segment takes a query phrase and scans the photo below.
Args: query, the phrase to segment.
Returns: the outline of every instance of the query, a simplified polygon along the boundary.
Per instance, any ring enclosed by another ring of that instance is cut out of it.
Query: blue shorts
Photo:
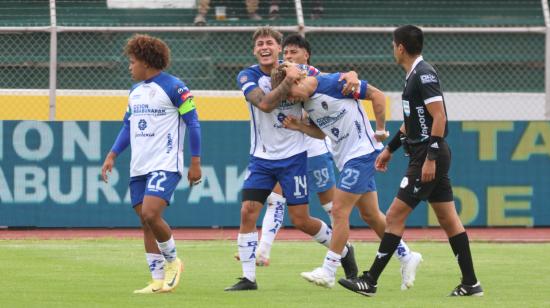
[[[288,158],[279,160],[269,160],[251,156],[249,162],[247,172],[243,186],[243,189],[255,189],[272,190],[278,181],[283,189],[283,195],[286,199],[288,205],[308,204],[307,173],[307,154],[304,152]]]
[[[374,151],[374,152],[352,159],[345,163],[341,173],[337,184],[337,188],[343,191],[355,194],[362,194],[373,191],[376,191],[375,174],[375,169],[374,164],[377,156],[379,155],[380,151]]]
[[[142,203],[145,195],[155,196],[164,199],[169,206],[170,200],[177,185],[181,178],[181,174],[177,172],[161,171],[154,171],[145,175],[130,177],[130,193],[132,206],[134,207]]]
[[[327,152],[327,153],[312,157],[308,158],[307,161],[308,166],[307,171],[308,175],[309,193],[315,193],[324,192],[328,190],[335,185],[335,176],[334,172],[332,155]]]

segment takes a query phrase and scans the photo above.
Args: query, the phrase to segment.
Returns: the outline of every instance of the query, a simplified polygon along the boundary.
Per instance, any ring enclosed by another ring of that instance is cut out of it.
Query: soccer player
[[[170,48],[160,39],[146,35],[137,34],[129,39],[124,50],[129,59],[129,68],[132,78],[139,82],[131,87],[123,126],[111,150],[106,157],[102,169],[102,175],[105,182],[115,163],[115,158],[130,145],[131,149],[130,176],[130,190],[132,206],[140,219],[144,235],[145,256],[152,276],[152,282],[143,289],[135,290],[134,293],[147,294],[172,291],[178,285],[184,265],[177,255],[176,246],[169,226],[162,217],[163,212],[169,204],[172,195],[182,176],[183,168],[183,144],[186,127],[189,131],[191,155],[191,163],[187,176],[188,182],[192,185],[201,179],[200,153],[201,145],[200,125],[191,92],[181,80],[163,71],[170,63]]]
[[[322,139],[328,136],[332,143],[335,162],[341,172],[334,195],[332,212],[334,217],[333,237],[322,266],[310,272],[301,273],[303,278],[318,285],[330,288],[334,286],[336,270],[341,264],[341,253],[349,237],[349,216],[354,205],[358,207],[362,217],[381,238],[385,227],[385,216],[379,209],[374,176],[374,161],[382,148],[382,142],[387,136],[385,129],[385,96],[381,91],[361,80],[359,88],[352,88],[353,93],[347,95],[341,94],[344,85],[338,73],[302,78],[292,86],[287,95],[289,101],[303,104],[313,124],[308,125],[295,118],[287,117],[284,121],[285,127],[306,133],[310,136]],[[407,258],[401,258],[402,270],[407,272],[403,278],[403,289],[409,288],[413,285],[416,268],[421,260],[421,254],[411,253],[405,242],[400,242],[400,250],[406,250]],[[371,127],[359,99],[368,99],[372,101],[376,119],[376,133]],[[272,72],[272,87],[278,86],[287,75],[285,64]]]
[[[403,145],[409,156],[408,168],[400,184],[400,188],[387,213],[387,225],[375,259],[368,272],[355,279],[341,279],[338,283],[350,290],[368,296],[373,296],[376,292],[378,279],[401,240],[407,218],[421,201],[428,200],[448,238],[459,265],[462,275],[462,282],[451,292],[450,296],[483,296],[483,290],[475,275],[468,237],[456,211],[451,184],[448,174],[451,157],[449,147],[444,138],[448,132],[446,110],[437,72],[430,64],[424,61],[421,55],[423,44],[423,34],[420,28],[410,25],[397,28],[393,33],[393,49],[395,60],[406,71],[406,81],[402,96],[404,123],[376,160],[376,170],[386,171],[393,152]]]
[[[331,224],[333,219],[331,213],[335,182],[332,157],[329,151],[330,143],[330,139],[321,140],[305,136],[307,156],[307,177],[309,194],[316,193],[324,210],[329,217]],[[284,213],[286,200],[282,196],[282,189],[278,183],[273,191],[267,199],[267,206],[262,223],[261,236],[256,256],[256,264],[260,266],[268,266],[270,262],[270,254],[272,245],[278,232],[283,224]],[[300,64],[306,65],[310,64],[311,49],[308,41],[302,36],[298,34],[291,34],[284,39],[282,45],[284,60]],[[346,88],[342,91],[349,95],[352,86],[358,86],[359,82],[356,73],[352,71],[342,75],[342,79],[346,79]]]
[[[309,193],[316,193],[321,203],[322,207],[328,215],[332,225],[332,217],[331,212],[335,181],[332,157],[329,152],[330,142],[328,138],[321,140],[305,136],[307,156],[308,154],[307,165],[308,163],[307,173],[308,189]],[[282,195],[282,191],[281,186],[277,183],[271,194],[267,198],[267,207],[263,217],[260,241],[256,253],[256,265],[261,266],[268,266],[270,263],[270,254],[273,243],[283,223],[285,210],[286,200]],[[282,47],[285,60],[305,65],[310,63],[311,49],[309,43],[305,38],[298,34],[291,34],[283,40]],[[359,81],[357,75],[354,71],[352,71],[342,74],[342,80],[346,80],[346,85],[343,90],[344,95],[351,93],[351,88],[359,86]],[[348,270],[345,277],[352,277],[355,272],[352,266],[343,265],[343,267]],[[309,75],[315,75],[320,73],[313,69],[308,70]],[[351,261],[354,259],[350,257],[343,260],[343,262]],[[353,250],[353,246],[348,245],[349,249]],[[239,261],[238,252],[235,257]]]
[[[304,133],[286,130],[282,123],[287,116],[302,117],[302,106],[283,101],[292,83],[302,74],[299,69],[290,70],[286,80],[278,87],[271,90],[270,71],[279,64],[278,57],[281,51],[282,34],[269,27],[261,27],[253,35],[254,47],[253,51],[258,63],[240,72],[237,77],[237,83],[243,92],[248,103],[251,115],[251,143],[249,164],[242,191],[241,222],[237,242],[240,261],[242,266],[243,276],[236,284],[224,290],[229,291],[256,290],[256,250],[258,243],[258,234],[256,230],[256,222],[263,204],[277,182],[281,185],[292,222],[297,228],[313,237],[318,242],[326,246],[330,243],[332,231],[322,220],[311,217],[308,210],[307,169],[307,156],[304,141]],[[349,258],[354,256],[344,247],[342,254]],[[354,270],[356,275],[356,265],[353,261]],[[316,72],[315,68],[306,68]]]

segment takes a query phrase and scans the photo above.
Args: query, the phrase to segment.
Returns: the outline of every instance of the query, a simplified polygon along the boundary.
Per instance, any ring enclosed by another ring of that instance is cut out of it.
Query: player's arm
[[[288,129],[299,131],[306,134],[311,137],[318,139],[324,139],[326,136],[319,127],[312,122],[310,120],[308,125],[299,119],[294,118],[288,115],[283,121],[284,127]]]
[[[127,148],[130,143],[130,126],[129,122],[130,112],[128,109],[125,114],[122,127],[110,151],[107,155],[103,164],[102,169],[102,177],[104,182],[108,182],[108,172],[110,173],[115,163],[116,157]]]
[[[427,155],[422,168],[421,182],[428,182],[435,179],[436,167],[436,161],[438,157],[441,142],[443,142],[443,137],[445,132],[446,116],[443,101],[443,96],[440,87],[438,76],[433,72],[429,72],[419,73],[418,81],[420,85],[421,95],[427,110],[429,112],[433,119],[431,130],[431,135],[428,142],[428,148]]]
[[[193,96],[189,96],[178,108],[178,112],[185,123],[189,134],[189,143],[191,155],[191,161],[187,177],[190,185],[191,186],[200,182],[202,176],[201,165],[201,129],[197,111]]]
[[[298,78],[300,78],[301,74],[299,70],[295,65],[291,65],[286,68],[286,75],[284,79],[277,87],[273,89],[266,95],[260,88],[256,88],[249,92],[246,96],[247,100],[255,106],[264,112],[268,113],[272,111],[279,106],[281,102],[286,98],[291,87]]]
[[[386,132],[385,128],[386,116],[385,118],[386,102],[386,98],[383,92],[375,87],[367,84],[366,94],[365,98],[366,98],[372,101],[372,104],[375,115],[376,123],[376,129],[375,138],[380,142],[384,141],[390,135]]]

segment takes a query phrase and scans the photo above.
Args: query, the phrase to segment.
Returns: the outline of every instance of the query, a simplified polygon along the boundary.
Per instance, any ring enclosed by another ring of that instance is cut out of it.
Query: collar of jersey
[[[160,72],[160,73],[150,78],[143,81],[145,83],[149,83],[151,82],[162,74],[164,72]]]
[[[423,60],[423,57],[421,55],[417,57],[413,63],[413,64],[410,71],[408,72],[406,76],[406,80],[408,80],[408,79],[413,71],[414,71],[415,67]]]

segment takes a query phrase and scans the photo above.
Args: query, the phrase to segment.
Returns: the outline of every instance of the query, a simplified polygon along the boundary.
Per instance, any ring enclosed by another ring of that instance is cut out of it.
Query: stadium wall
[[[129,204],[128,183],[129,150],[121,154],[108,184],[101,182],[100,175],[103,159],[119,131],[121,123],[112,121],[67,121],[53,122],[31,121],[0,121],[0,226],[73,227],[135,227],[140,224]],[[453,154],[453,165],[451,171],[457,205],[464,224],[470,226],[550,226],[550,208],[547,203],[550,198],[550,163],[550,122],[544,121],[452,121],[448,138]],[[217,121],[203,121],[203,182],[191,190],[183,179],[165,216],[170,225],[180,227],[239,226],[240,192],[249,153],[249,125],[247,121]],[[406,161],[400,150],[395,156],[388,173],[376,175],[381,207],[385,212],[395,194],[406,166]],[[425,206],[419,206],[408,220],[408,226],[427,226],[438,224],[432,212]],[[311,213],[316,216],[326,218],[316,199],[312,198]],[[352,215],[351,226],[364,226],[358,215]],[[390,131],[396,131],[401,122],[393,121],[387,124]]]

